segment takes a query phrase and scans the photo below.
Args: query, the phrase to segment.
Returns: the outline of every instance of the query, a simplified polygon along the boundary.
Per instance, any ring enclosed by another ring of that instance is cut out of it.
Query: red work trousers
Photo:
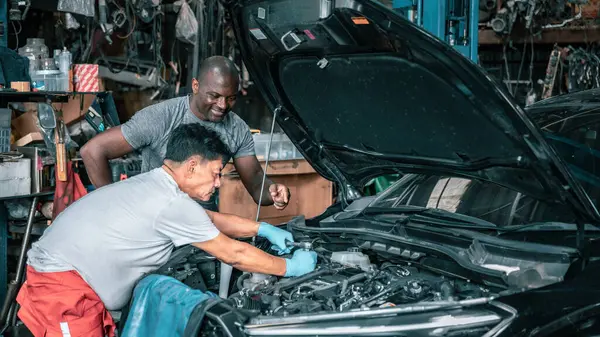
[[[76,271],[56,272],[37,272],[32,266],[27,266],[27,279],[18,293],[17,300],[21,307],[18,312],[18,316],[35,337],[115,337],[115,324],[111,316],[98,296],[94,291],[81,277]]]

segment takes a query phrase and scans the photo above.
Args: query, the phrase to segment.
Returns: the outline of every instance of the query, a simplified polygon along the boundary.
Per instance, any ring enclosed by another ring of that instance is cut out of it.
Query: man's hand
[[[201,242],[193,243],[194,246],[217,258],[218,260],[230,265],[239,270],[253,273],[255,272],[265,274],[280,276],[284,276],[286,272],[286,259],[271,255],[245,242],[232,239],[221,233],[211,240]]]
[[[274,250],[280,255],[286,254],[290,252],[290,248],[287,245],[285,241],[294,242],[293,235],[289,232],[264,222],[262,222],[259,227],[257,235],[266,238],[274,245],[270,248]]]
[[[280,184],[271,184],[269,187],[269,191],[272,199],[274,203],[274,207],[279,210],[282,210],[286,208],[289,202],[290,197],[291,197],[289,188],[284,185]]]
[[[294,252],[292,259],[286,259],[286,268],[285,277],[290,277],[301,276],[308,273],[313,271],[315,269],[317,260],[317,256],[316,252],[312,251],[307,251],[299,249]]]

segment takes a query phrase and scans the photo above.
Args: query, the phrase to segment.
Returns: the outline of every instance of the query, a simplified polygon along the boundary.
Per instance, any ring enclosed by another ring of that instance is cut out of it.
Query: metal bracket
[[[118,27],[122,27],[126,21],[127,19],[127,17],[125,13],[122,9],[118,9],[120,10],[113,11],[112,14],[111,14],[114,25]]]
[[[280,40],[285,49],[288,51],[294,50],[296,48],[303,42],[293,30],[290,30],[290,31],[286,33],[282,36]],[[285,39],[290,35],[296,44],[289,46],[286,44]]]

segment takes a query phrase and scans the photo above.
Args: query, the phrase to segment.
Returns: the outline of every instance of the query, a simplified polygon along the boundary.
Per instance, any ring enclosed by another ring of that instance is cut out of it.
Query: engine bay
[[[344,251],[326,252],[320,249],[317,267],[314,271],[301,277],[289,279],[254,273],[244,273],[236,282],[238,291],[229,297],[230,304],[239,309],[249,311],[255,315],[284,316],[322,312],[343,312],[355,309],[367,309],[393,307],[397,305],[423,302],[452,301],[491,296],[490,290],[463,280],[452,279],[419,269],[409,263],[392,263],[375,257],[374,261],[357,247],[352,247]]]
[[[380,334],[379,327],[385,326],[385,333],[390,335],[408,328],[431,334],[436,328],[448,331],[467,329],[477,337],[513,315],[510,310],[495,303],[495,299],[558,282],[563,278],[571,260],[563,248],[514,243],[510,241],[474,236],[457,231],[443,235],[429,227],[393,228],[402,232],[390,234],[379,221],[375,230],[368,230],[370,225],[350,217],[337,217],[332,224],[317,218],[321,226],[316,226],[303,218],[294,219],[286,225],[298,245],[293,249],[310,249],[317,253],[317,265],[314,271],[299,277],[289,278],[234,270],[225,296],[205,307],[206,317],[201,325],[203,336],[220,336],[225,331],[242,336],[267,335],[320,335],[327,328],[329,335],[342,335],[350,329],[356,333],[364,334],[369,330]],[[220,261],[191,245],[175,251],[169,262],[157,272],[175,278],[194,289],[222,294]],[[265,238],[257,237],[253,244],[258,248],[272,254],[271,243]],[[346,325],[344,320],[353,320],[352,328]],[[292,253],[281,257],[291,257]]]
[[[352,230],[346,223],[341,235],[331,232],[317,233],[290,227],[298,223],[304,224],[303,218],[296,223],[290,222],[288,229],[292,230],[297,241],[308,245],[294,249],[314,249],[318,257],[316,270],[301,277],[288,278],[254,273],[233,272],[226,299],[230,306],[250,317],[282,317],[328,313],[338,313],[432,303],[450,303],[476,299],[493,298],[539,287],[556,282],[561,278],[568,266],[567,261],[539,261],[509,258],[505,250],[502,255],[480,240],[462,244],[464,248],[456,248],[456,256],[463,258],[469,268],[446,255],[431,249],[422,249],[408,246],[399,242],[383,244],[374,240],[375,231],[368,234],[359,229],[356,234],[351,234]],[[220,262],[196,248],[189,247],[175,252],[170,262],[161,269],[159,273],[172,276],[195,289],[219,293]],[[269,249],[271,245],[265,238],[256,238],[255,246],[272,254],[277,254]],[[444,248],[450,251],[451,245],[445,243]]]

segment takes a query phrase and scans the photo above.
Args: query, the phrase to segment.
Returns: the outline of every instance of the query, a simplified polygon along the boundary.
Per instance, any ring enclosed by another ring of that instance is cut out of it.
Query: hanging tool
[[[109,44],[113,43],[111,36],[114,30],[114,25],[108,22],[109,13],[107,5],[105,0],[98,0],[98,10],[99,20],[100,26],[104,34],[105,39],[107,40]]]
[[[10,4],[11,6],[9,10],[9,20],[14,21],[24,21],[26,17],[31,5],[31,1],[29,0],[10,0]],[[21,11],[20,7],[24,7],[24,11]]]
[[[67,157],[64,136],[64,122],[59,118],[55,131],[54,138],[56,149],[56,164],[57,176],[60,181],[67,181],[67,169],[66,165]]]
[[[556,47],[555,47],[550,56],[546,71],[546,75],[543,82],[543,86],[542,99],[550,98],[552,95],[555,83],[558,67],[560,63],[561,54],[561,49]]]

